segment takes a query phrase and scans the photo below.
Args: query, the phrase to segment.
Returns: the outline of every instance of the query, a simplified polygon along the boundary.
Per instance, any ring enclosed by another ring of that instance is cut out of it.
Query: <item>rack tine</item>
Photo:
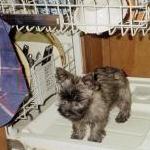
[[[116,31],[117,28],[116,27],[112,29],[109,29],[108,33],[109,31],[109,35],[113,35]]]

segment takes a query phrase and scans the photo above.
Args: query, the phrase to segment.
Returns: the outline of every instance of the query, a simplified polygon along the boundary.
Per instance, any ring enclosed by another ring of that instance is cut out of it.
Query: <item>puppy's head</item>
[[[86,113],[89,107],[91,100],[92,94],[92,90],[89,89],[88,86],[86,86],[82,80],[82,78],[74,75],[67,71],[61,68],[57,68],[56,71],[56,75],[57,81],[60,85],[60,90],[59,94],[60,98],[59,106],[58,110],[61,115],[67,118],[72,121],[77,121],[82,119]]]

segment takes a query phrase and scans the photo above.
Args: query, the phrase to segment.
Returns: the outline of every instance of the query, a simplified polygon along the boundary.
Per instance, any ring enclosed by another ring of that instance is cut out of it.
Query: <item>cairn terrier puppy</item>
[[[123,71],[116,68],[108,67],[104,67],[95,70],[94,72],[87,74],[82,77],[76,76],[65,70],[61,68],[56,68],[56,79],[60,86],[60,90],[59,95],[60,97],[58,109],[59,113],[66,118],[72,121],[72,126],[73,132],[70,138],[77,139],[83,139],[86,134],[86,129],[88,125],[90,128],[90,135],[88,139],[90,141],[98,142],[102,142],[103,137],[106,135],[105,128],[106,127],[111,109],[116,106],[120,109],[119,113],[116,118],[116,122],[120,122],[119,123],[127,121],[130,115],[131,107],[131,95],[129,87],[129,83]]]

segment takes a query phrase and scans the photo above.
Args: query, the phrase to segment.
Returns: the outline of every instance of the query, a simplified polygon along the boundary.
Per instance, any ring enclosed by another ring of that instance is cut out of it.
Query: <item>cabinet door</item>
[[[0,149],[3,150],[7,150],[7,146],[6,139],[5,132],[4,128],[0,128]]]
[[[98,66],[106,66],[106,65],[120,68],[125,70],[125,71],[129,76],[146,77],[150,77],[150,41],[148,35],[143,37],[142,38],[139,34],[134,37],[127,35],[123,37],[117,35],[109,37],[95,36],[90,35],[86,35],[82,37],[82,41],[84,40],[83,45],[87,45],[83,48],[83,54],[85,61],[86,65],[84,65],[86,69],[83,69],[87,72],[88,72],[92,70]],[[93,61],[91,61],[96,59],[100,59],[97,62]],[[95,44],[93,46],[92,42],[93,43]],[[90,53],[90,58],[89,56]]]
[[[97,67],[102,66],[103,62],[101,61],[103,61],[102,46],[102,40],[96,36],[94,35],[85,35],[81,37],[82,48],[83,64],[84,69],[83,67],[84,73],[86,73],[92,71],[93,71],[93,69]]]

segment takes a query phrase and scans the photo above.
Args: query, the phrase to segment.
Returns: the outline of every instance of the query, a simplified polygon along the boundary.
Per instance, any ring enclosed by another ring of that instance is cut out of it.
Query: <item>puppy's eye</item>
[[[66,101],[63,101],[62,104],[65,105],[69,102]]]
[[[80,105],[77,103],[73,104],[77,107]]]

